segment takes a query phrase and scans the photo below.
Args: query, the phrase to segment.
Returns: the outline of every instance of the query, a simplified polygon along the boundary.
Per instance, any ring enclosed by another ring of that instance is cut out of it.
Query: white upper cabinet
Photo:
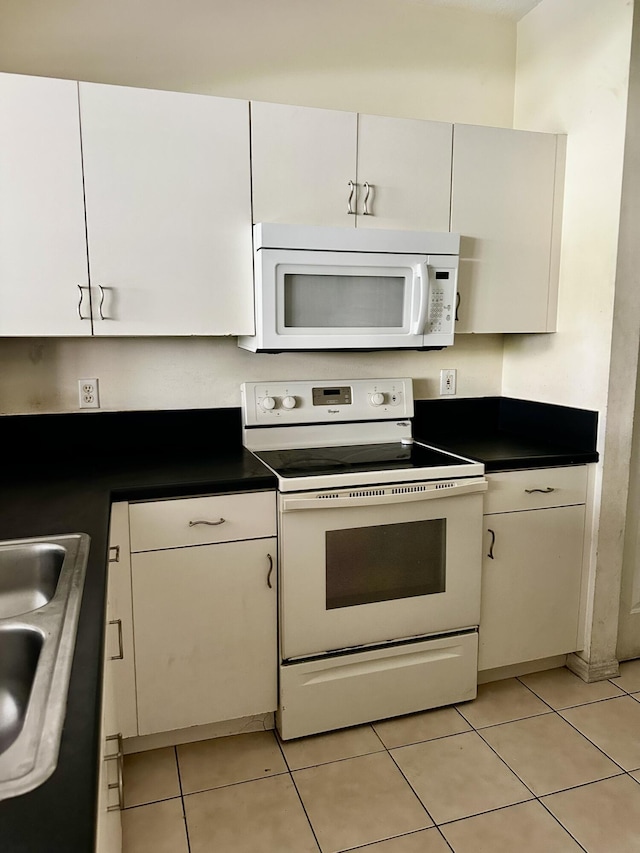
[[[548,332],[556,329],[558,272],[565,143],[563,136],[478,126],[454,125],[451,231],[462,234],[458,288],[460,297],[456,332]]]
[[[446,123],[393,118],[360,114],[358,118],[358,204],[357,227],[437,231],[448,231],[450,210],[452,125]]]
[[[89,258],[92,287],[94,335],[228,335],[253,333],[248,102],[195,95],[80,83],[80,100]]]
[[[91,333],[77,88],[77,82],[6,74],[0,74],[0,336],[87,335]]]
[[[320,109],[252,102],[252,166],[254,222],[278,222],[332,226],[447,231],[449,226],[452,126],[444,123],[392,118]]]
[[[351,226],[356,216],[348,214],[349,196],[355,214],[355,185],[357,178],[357,117],[356,113],[256,102],[251,102],[251,143],[254,222],[272,222],[329,226]],[[349,186],[350,180],[354,185],[352,194]]]

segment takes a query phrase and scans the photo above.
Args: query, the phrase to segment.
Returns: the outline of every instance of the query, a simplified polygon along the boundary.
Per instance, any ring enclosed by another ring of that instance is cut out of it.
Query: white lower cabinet
[[[129,505],[131,556],[131,591],[138,735],[149,735],[275,711],[277,704],[277,554],[275,493],[255,492],[137,503]]]
[[[122,782],[123,757],[122,746],[122,735],[118,728],[118,714],[113,676],[113,663],[106,644],[103,659],[103,693],[100,735],[100,755],[97,822],[96,831],[96,853],[120,853],[122,846],[121,811],[124,805]]]
[[[132,561],[139,733],[143,735],[238,718],[275,710],[277,704],[276,687],[276,542],[274,538],[133,554]]]
[[[135,674],[133,620],[131,593],[131,568],[129,542],[128,504],[123,502],[112,505],[109,540],[107,606],[107,619],[105,640],[106,654],[110,667],[117,710],[118,729],[125,738],[138,735],[135,687]]]
[[[486,670],[569,653],[577,650],[583,568],[586,486],[586,466],[572,468],[544,469],[487,475],[490,482],[485,508],[502,510],[485,514],[481,615],[479,638],[479,670]]]

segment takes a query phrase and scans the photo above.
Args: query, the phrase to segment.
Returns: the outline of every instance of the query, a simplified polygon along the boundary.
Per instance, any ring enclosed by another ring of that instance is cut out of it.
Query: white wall
[[[344,378],[408,376],[413,378],[416,398],[438,397],[439,369],[454,367],[458,369],[458,396],[500,395],[502,352],[500,340],[494,336],[461,336],[453,349],[431,352],[267,354],[257,354],[238,349],[235,339],[100,339],[89,341],[74,339],[16,339],[0,342],[0,413],[70,411],[78,407],[77,379],[99,377],[101,408],[110,410],[240,406],[239,383],[267,379]]]
[[[422,5],[411,0],[270,0],[269,4],[246,0],[106,0],[4,0],[0,5],[0,68],[7,71],[197,92],[409,117],[510,126],[512,121],[515,61],[515,24],[502,18]],[[467,338],[460,336],[454,347],[439,353],[263,356],[238,350],[234,339],[0,340],[0,413],[63,411],[77,409],[77,379],[98,376],[104,409],[171,408],[238,405],[240,382],[271,377],[406,375],[415,378],[418,397],[437,396],[440,367],[459,369],[459,396],[499,394],[502,368],[502,339],[498,336]]]
[[[514,336],[504,339],[503,394],[599,410],[598,447],[601,455],[594,482],[588,582],[584,657],[590,678],[610,674],[614,668],[631,428],[622,414],[632,408],[638,348],[627,361],[619,350],[615,375],[611,375],[611,354],[614,330],[619,224],[622,186],[633,13],[631,0],[545,0],[518,24],[514,126],[566,132],[568,136],[560,273],[558,333],[544,336]],[[611,386],[628,380],[630,407],[620,396],[612,408]],[[624,311],[625,300],[616,310]]]
[[[2,70],[155,88],[218,94],[226,96],[439,120],[510,125],[512,118],[516,25],[504,18],[427,6],[413,0],[139,0],[4,0],[0,5],[0,60]]]
[[[633,5],[627,0],[545,0],[518,24],[514,127],[568,133],[557,334],[536,336],[508,336],[505,340],[503,394],[605,411],[607,395],[617,249]]]

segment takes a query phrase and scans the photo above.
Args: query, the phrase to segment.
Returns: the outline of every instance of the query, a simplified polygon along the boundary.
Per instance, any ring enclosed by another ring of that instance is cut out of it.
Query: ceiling
[[[440,6],[463,9],[489,14],[499,15],[517,22],[542,1],[540,0],[411,0],[417,5]]]

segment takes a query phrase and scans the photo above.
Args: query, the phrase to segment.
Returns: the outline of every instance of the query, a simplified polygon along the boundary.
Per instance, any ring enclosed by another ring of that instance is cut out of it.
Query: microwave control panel
[[[454,314],[455,271],[435,269],[432,273],[429,294],[429,311],[428,322],[424,333],[447,333],[453,330]]]
[[[328,381],[324,380],[294,381],[289,382],[271,381],[256,383],[244,383],[241,387],[244,426],[255,426],[333,422],[340,422],[407,419],[414,415],[412,380],[408,378],[395,379],[368,379]]]

